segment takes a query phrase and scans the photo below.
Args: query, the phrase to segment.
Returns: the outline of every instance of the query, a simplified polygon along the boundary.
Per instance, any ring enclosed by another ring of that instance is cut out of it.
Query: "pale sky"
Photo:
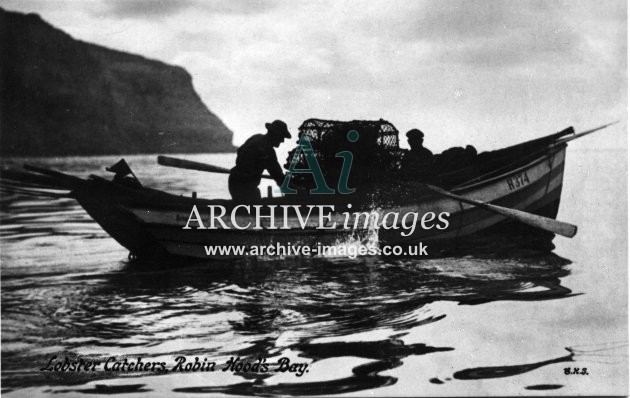
[[[264,132],[264,123],[278,118],[286,121],[294,137],[302,120],[313,117],[343,120],[384,118],[398,127],[405,147],[404,133],[415,126],[425,132],[425,145],[437,152],[451,146],[473,144],[480,150],[493,149],[558,131],[570,125],[582,130],[619,119],[616,131],[603,134],[589,145],[627,147],[627,1],[520,1],[454,0],[418,1],[329,1],[259,0],[191,1],[132,0],[56,1],[0,0],[0,6],[8,10],[39,13],[44,19],[78,39],[183,66],[193,77],[193,84],[207,106],[234,132],[234,143],[238,145],[254,133]]]

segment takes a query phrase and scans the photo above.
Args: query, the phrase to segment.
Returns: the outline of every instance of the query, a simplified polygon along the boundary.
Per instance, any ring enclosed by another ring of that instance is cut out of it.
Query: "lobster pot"
[[[336,155],[344,151],[350,151],[353,155],[352,164],[348,181],[348,187],[359,190],[386,180],[399,172],[402,152],[399,146],[398,130],[390,123],[384,120],[372,121],[336,121],[316,119],[307,119],[299,128],[298,143],[305,134],[309,140],[315,157],[329,187],[336,190],[343,165],[343,158]],[[291,185],[306,193],[316,186],[312,174],[293,173],[291,177]],[[289,169],[297,151],[297,162],[293,169],[306,169],[313,168],[308,163],[305,150],[298,145],[289,152],[285,168]],[[348,136],[351,130],[358,132],[358,140],[351,142]]]

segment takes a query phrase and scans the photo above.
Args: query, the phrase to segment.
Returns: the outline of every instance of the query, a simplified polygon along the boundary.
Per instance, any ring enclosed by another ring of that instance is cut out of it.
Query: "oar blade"
[[[556,234],[570,238],[574,237],[577,233],[577,226],[572,224],[538,215],[514,209],[488,204],[485,205],[492,209],[496,212],[507,216],[508,217],[517,219],[521,222],[528,225],[552,232]]]
[[[546,217],[519,210],[491,204],[472,199],[467,198],[453,193],[436,186],[425,184],[427,188],[446,197],[476,206],[524,223],[528,225],[552,232],[556,234],[570,238],[574,237],[577,232],[577,226],[564,222]]]
[[[619,121],[615,121],[615,122],[608,123],[595,128],[590,129],[582,132],[576,133],[570,136],[563,138],[562,138],[552,144],[554,145],[563,144],[576,139],[596,132],[604,129],[608,127],[616,124],[620,122]]]

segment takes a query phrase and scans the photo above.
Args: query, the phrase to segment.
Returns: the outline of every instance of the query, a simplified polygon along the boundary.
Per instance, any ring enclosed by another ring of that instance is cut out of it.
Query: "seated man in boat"
[[[412,129],[407,132],[406,135],[411,149],[403,157],[401,166],[401,170],[404,175],[411,178],[425,180],[434,174],[434,156],[432,152],[423,146],[423,142],[424,136],[423,132],[417,129]]]
[[[228,182],[229,191],[234,201],[241,202],[250,202],[260,200],[261,196],[258,186],[264,171],[267,170],[276,183],[281,186],[284,180],[285,176],[279,163],[274,148],[278,148],[285,138],[291,137],[286,124],[282,121],[276,119],[274,122],[265,124],[267,130],[267,134],[258,134],[251,137],[237,150],[236,166],[231,170]]]

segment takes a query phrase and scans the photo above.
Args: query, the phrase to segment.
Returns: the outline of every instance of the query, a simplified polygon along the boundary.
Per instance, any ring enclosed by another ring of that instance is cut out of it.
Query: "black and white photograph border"
[[[0,195],[1,393],[7,397],[120,395],[127,396],[419,396],[628,395],[628,3],[621,0],[538,1],[460,0],[387,1],[191,0],[0,0]],[[363,229],[358,215],[367,210]]]

